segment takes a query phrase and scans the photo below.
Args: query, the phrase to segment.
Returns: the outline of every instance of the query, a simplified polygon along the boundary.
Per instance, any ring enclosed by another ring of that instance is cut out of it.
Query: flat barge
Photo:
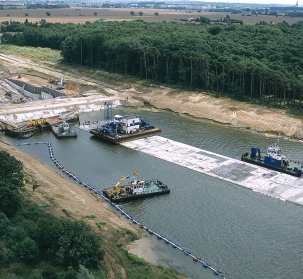
[[[130,177],[128,176],[119,180],[117,184],[114,187],[110,188],[103,189],[102,192],[110,201],[115,202],[125,202],[138,199],[142,199],[171,193],[167,185],[157,179],[145,180],[137,180],[134,176]],[[125,185],[119,185],[125,180],[129,178],[133,179]]]

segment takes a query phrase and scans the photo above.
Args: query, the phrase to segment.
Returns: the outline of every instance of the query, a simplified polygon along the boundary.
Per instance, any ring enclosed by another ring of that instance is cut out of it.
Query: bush
[[[19,209],[20,209],[21,205],[20,199],[18,195],[17,191],[4,187],[0,187],[0,211],[1,211],[9,217],[10,217],[14,216]]]
[[[59,278],[56,272],[56,269],[55,268],[51,266],[49,266],[45,267],[42,271],[41,274],[43,277],[43,279],[57,279]]]
[[[25,238],[25,239],[18,243],[16,251],[20,259],[21,259],[27,263],[29,264],[33,264],[38,262],[39,260],[39,251],[36,242],[32,239],[28,237]]]

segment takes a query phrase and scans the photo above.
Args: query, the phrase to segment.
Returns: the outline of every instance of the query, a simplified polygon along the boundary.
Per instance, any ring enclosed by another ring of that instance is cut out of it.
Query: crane
[[[117,183],[114,188],[115,194],[118,195],[120,194],[120,189],[119,185],[124,181],[130,177],[131,176],[128,176],[121,178]]]

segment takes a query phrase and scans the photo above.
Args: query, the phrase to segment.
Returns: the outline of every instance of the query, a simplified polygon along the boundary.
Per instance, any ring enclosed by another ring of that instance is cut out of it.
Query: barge
[[[252,147],[250,152],[243,153],[241,157],[241,161],[247,162],[256,165],[284,173],[297,177],[301,177],[302,173],[302,166],[300,162],[293,161],[289,159],[284,155],[282,153],[282,148],[276,143],[267,147],[266,153],[262,153],[260,149],[256,147]]]
[[[119,180],[115,186],[110,188],[103,189],[102,192],[110,201],[115,202],[124,202],[132,200],[141,199],[160,195],[169,194],[170,190],[167,185],[157,179],[145,180],[136,178],[137,173],[136,176],[127,176]],[[119,185],[124,181],[128,179],[131,179],[131,181],[123,185]]]
[[[119,115],[115,115],[113,120],[109,121],[105,121],[98,127],[91,129],[90,132],[93,135],[104,140],[117,144],[138,139],[157,135],[161,133],[161,129],[156,127],[152,124],[151,124],[135,115],[129,115],[123,116]]]

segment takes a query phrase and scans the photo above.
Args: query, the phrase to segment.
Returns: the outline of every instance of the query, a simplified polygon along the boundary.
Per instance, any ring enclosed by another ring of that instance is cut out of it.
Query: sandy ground
[[[74,73],[65,72],[64,76],[69,85],[65,90],[67,98],[63,99],[30,102],[13,104],[4,94],[8,87],[2,80],[7,77],[17,78],[17,74],[21,73],[21,79],[32,84],[43,85],[48,83],[48,77],[59,77],[63,74],[46,65],[41,65],[20,57],[0,54],[0,60],[2,67],[0,74],[0,97],[3,101],[0,105],[0,121],[4,119],[20,119],[28,113],[38,112],[47,117],[52,112],[59,108],[79,110],[99,108],[106,101],[120,100],[122,105],[155,110],[169,110],[184,115],[188,115],[199,119],[212,121],[233,127],[266,133],[275,135],[279,132],[290,138],[303,139],[303,127],[301,119],[288,116],[285,111],[247,104],[224,98],[216,98],[206,94],[178,91],[165,87],[146,87],[135,84],[107,84],[101,81],[83,77]],[[98,200],[96,196],[66,180],[52,169],[48,168],[35,159],[9,146],[0,142],[0,149],[7,151],[22,161],[26,171],[43,183],[33,193],[31,188],[26,187],[26,191],[31,192],[35,200],[41,203],[53,203],[57,205],[56,214],[62,216],[68,212],[77,220],[92,215],[113,227],[123,227],[136,231],[130,222],[122,219],[108,209],[106,204]],[[131,252],[151,262],[156,262],[156,257],[149,244],[148,237],[144,237],[129,246]],[[35,71],[36,75],[31,75],[26,71],[27,67]],[[96,219],[90,221],[96,228]]]

